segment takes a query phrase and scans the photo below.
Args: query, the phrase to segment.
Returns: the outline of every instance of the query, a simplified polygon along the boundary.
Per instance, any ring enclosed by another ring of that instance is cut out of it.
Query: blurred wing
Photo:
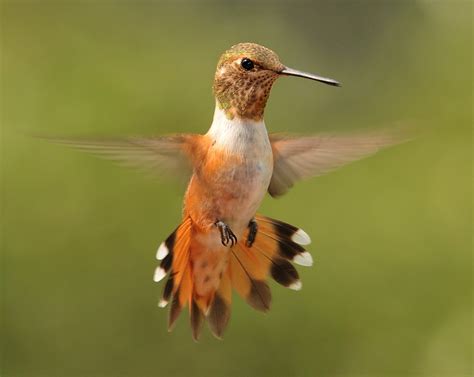
[[[146,169],[158,174],[163,173],[173,173],[174,175],[187,176],[191,173],[192,167],[192,152],[196,145],[196,139],[199,135],[177,135],[173,136],[152,138],[138,137],[126,139],[69,139],[47,138],[48,141],[91,153],[101,157],[115,161],[123,166],[142,168]]]
[[[274,169],[268,192],[274,197],[285,194],[297,181],[307,178],[321,175],[351,162],[373,154],[380,149],[408,140],[395,133],[385,132],[373,132],[373,133],[345,135],[329,134],[304,137],[294,137],[276,134],[270,136],[274,158]]]

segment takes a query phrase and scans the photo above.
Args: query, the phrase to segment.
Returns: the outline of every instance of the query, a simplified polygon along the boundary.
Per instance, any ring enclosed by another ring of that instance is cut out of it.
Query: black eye
[[[243,58],[241,61],[241,65],[244,69],[248,71],[253,69],[254,68],[254,64],[253,61],[247,58]]]

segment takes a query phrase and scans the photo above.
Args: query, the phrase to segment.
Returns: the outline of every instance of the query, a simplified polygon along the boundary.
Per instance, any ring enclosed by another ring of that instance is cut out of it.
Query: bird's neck
[[[263,118],[264,110],[267,100],[268,95],[262,94],[262,95],[259,99],[255,96],[246,97],[248,96],[226,95],[217,95],[216,98],[217,105],[223,112],[228,119],[241,118],[256,121],[262,120]]]
[[[270,93],[271,88],[278,75],[271,72],[263,72],[257,78],[252,77],[227,74],[225,67],[217,70],[214,82],[213,89],[217,105],[225,114],[227,118],[231,119],[238,117],[258,121],[263,119],[264,110]]]
[[[254,148],[259,145],[268,143],[268,135],[263,118],[257,120],[236,116],[229,118],[224,110],[216,103],[213,121],[211,126],[207,134],[211,139],[213,147],[225,149],[230,152],[245,154],[249,148]]]

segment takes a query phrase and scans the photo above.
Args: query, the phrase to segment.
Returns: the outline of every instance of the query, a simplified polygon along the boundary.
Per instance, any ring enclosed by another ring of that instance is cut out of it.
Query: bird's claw
[[[215,224],[219,230],[221,237],[221,241],[224,246],[227,246],[230,242],[230,247],[233,247],[236,243],[237,245],[237,238],[228,225],[221,221],[217,221]]]
[[[255,240],[258,230],[258,225],[255,219],[252,219],[249,223],[248,225],[249,231],[246,242],[246,246],[249,248],[252,246]]]

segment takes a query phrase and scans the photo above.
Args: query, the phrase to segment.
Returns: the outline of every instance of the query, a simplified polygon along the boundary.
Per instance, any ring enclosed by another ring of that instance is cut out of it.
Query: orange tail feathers
[[[164,308],[171,300],[169,319],[170,330],[183,308],[188,304],[193,338],[198,339],[205,318],[212,332],[216,337],[221,338],[230,318],[232,295],[232,287],[254,308],[261,311],[268,311],[271,303],[271,293],[267,281],[269,275],[281,285],[296,290],[301,289],[301,283],[297,272],[291,262],[306,266],[312,265],[312,257],[302,246],[310,243],[309,236],[303,231],[291,225],[259,215],[256,215],[258,230],[254,243],[249,248],[246,244],[248,230],[234,247],[215,250],[207,250],[193,238],[192,219],[186,218],[180,225],[159,247],[156,258],[162,262],[155,272],[154,280],[159,281],[169,274],[159,306]]]

